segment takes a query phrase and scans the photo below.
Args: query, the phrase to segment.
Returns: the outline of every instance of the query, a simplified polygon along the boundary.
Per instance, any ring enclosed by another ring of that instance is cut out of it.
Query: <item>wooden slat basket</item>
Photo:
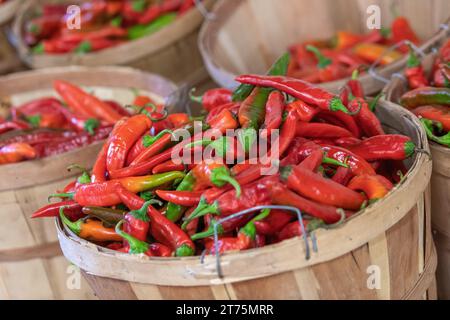
[[[64,187],[78,172],[68,172],[65,168],[73,162],[91,169],[103,142],[98,142],[89,146],[58,155],[36,160],[0,166],[0,213],[2,223],[0,227],[0,299],[86,299],[94,297],[88,285],[84,281],[79,290],[72,290],[65,285],[71,275],[67,273],[68,263],[61,253],[52,219],[30,219],[31,214],[38,208],[46,204],[48,195]],[[53,95],[52,84],[55,79],[66,80],[76,84],[86,86],[100,97],[117,101],[123,104],[132,102],[134,97],[133,88],[137,89],[144,94],[150,94],[157,99],[167,96],[176,88],[173,83],[159,76],[123,67],[102,67],[96,68],[74,67],[65,67],[18,73],[0,78],[0,97],[3,101],[8,100],[14,105],[39,97]]]
[[[381,10],[381,25],[389,26],[393,17],[389,10],[394,0],[359,0],[355,1],[339,0],[318,0],[314,1],[302,0],[219,0],[211,13],[217,17],[203,24],[199,37],[199,45],[205,64],[212,78],[222,86],[232,88],[238,84],[234,81],[236,75],[247,73],[263,74],[278,56],[285,52],[290,45],[307,40],[325,38],[329,38],[338,30],[345,30],[361,33],[368,33],[366,22],[368,15],[365,10],[371,5],[378,5]],[[395,2],[399,12],[410,20],[413,27],[424,42],[420,47],[425,51],[436,41],[445,35],[444,26],[440,26],[449,16],[450,2],[445,0],[400,0]],[[373,94],[382,89],[385,83],[366,73],[360,79],[367,94]],[[387,78],[402,68],[406,62],[406,57],[385,67],[375,69],[380,76]],[[335,92],[346,83],[346,79],[319,84],[325,88]]]
[[[304,239],[295,238],[273,245],[236,253],[228,253],[220,256],[221,277],[218,276],[215,257],[211,255],[179,258],[152,258],[115,252],[95,245],[76,236],[61,225],[60,221],[56,220],[59,240],[64,254],[68,259],[85,271],[84,275],[98,297],[102,299],[435,299],[435,289],[434,274],[436,266],[436,256],[431,234],[429,208],[429,193],[427,189],[431,173],[431,161],[428,155],[419,152],[408,164],[410,169],[403,183],[395,188],[392,193],[335,229],[320,229],[315,232],[318,252],[311,252],[310,259],[305,259],[306,248]],[[411,113],[389,102],[381,102],[376,109],[386,128],[391,132],[397,131],[409,135],[420,148],[428,149],[427,139],[418,121]],[[372,284],[371,274],[377,279]]]
[[[191,10],[168,26],[149,36],[114,47],[96,52],[84,54],[59,54],[51,55],[47,54],[37,55],[32,54],[29,47],[23,42],[22,33],[24,22],[33,17],[39,6],[37,2],[56,2],[53,0],[26,0],[17,14],[13,26],[13,32],[18,52],[23,62],[31,68],[40,68],[73,65],[91,66],[108,65],[124,65],[157,73],[174,81],[179,82],[192,73],[202,68],[203,64],[197,45],[198,32],[204,16],[196,8]],[[73,5],[82,0],[59,0]],[[210,7],[213,0],[206,0],[204,4],[206,8]]]
[[[432,156],[433,168],[431,179],[431,203],[432,213],[431,218],[434,240],[436,245],[438,258],[438,266],[436,275],[437,281],[438,295],[440,299],[450,299],[450,149],[430,141],[430,148]],[[386,100],[398,103],[399,97],[408,90],[403,78],[399,77],[394,77],[384,90]],[[435,55],[431,54],[424,58],[423,64],[426,70],[430,70]]]
[[[0,26],[10,21],[14,16],[17,11],[18,7],[20,6],[21,0],[10,0],[0,5]]]

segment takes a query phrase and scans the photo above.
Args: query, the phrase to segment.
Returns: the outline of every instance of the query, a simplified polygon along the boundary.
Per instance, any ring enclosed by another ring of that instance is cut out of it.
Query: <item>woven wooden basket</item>
[[[295,238],[262,248],[222,255],[219,260],[222,272],[219,278],[215,257],[207,255],[202,262],[200,257],[170,258],[153,258],[119,253],[95,245],[80,238],[61,226],[60,220],[56,220],[59,240],[64,254],[68,259],[85,271],[85,277],[98,297],[102,299],[426,299],[435,299],[434,273],[436,266],[436,256],[431,234],[429,208],[429,192],[427,188],[431,172],[431,161],[427,155],[419,153],[409,163],[410,169],[403,183],[395,188],[392,193],[354,217],[336,229],[315,231],[319,251],[312,252],[309,259],[305,259],[306,247],[303,239]],[[428,149],[427,139],[418,121],[411,113],[389,102],[381,102],[376,109],[385,126],[410,136],[419,147]],[[369,289],[369,278],[373,268],[377,269],[379,289]]]
[[[199,36],[199,46],[206,66],[212,78],[222,86],[232,88],[236,86],[235,75],[247,73],[263,74],[278,56],[285,52],[290,45],[313,38],[330,38],[336,30],[346,30],[367,34],[366,20],[368,16],[366,12],[369,5],[379,5],[381,9],[381,24],[388,26],[393,18],[389,11],[393,0],[363,0],[353,1],[341,0],[286,0],[282,1],[270,0],[219,0],[212,11],[216,19],[205,22]],[[425,40],[421,47],[425,52],[435,42],[444,36],[446,31],[439,27],[449,16],[450,2],[445,0],[400,0],[396,2],[400,13],[408,18],[421,39]],[[367,94],[373,94],[382,89],[385,83],[365,73],[360,79]],[[406,57],[385,67],[375,69],[379,75],[386,78],[401,69],[406,64]],[[326,88],[335,92],[345,84],[346,79],[320,84]]]
[[[438,295],[440,299],[450,299],[450,149],[430,141],[430,149],[432,154],[433,164],[433,169],[431,179],[431,201],[432,213],[431,218],[434,238],[436,245],[439,263],[436,276],[437,276]],[[398,103],[399,97],[408,90],[403,78],[399,77],[394,77],[391,81],[384,89],[386,100]],[[424,68],[430,70],[434,55],[432,54],[424,59]]]
[[[108,65],[124,65],[157,73],[174,81],[179,82],[203,66],[201,56],[197,47],[197,37],[203,18],[202,14],[196,9],[191,10],[170,25],[151,35],[122,45],[91,53],[85,54],[33,55],[25,44],[22,37],[22,29],[25,21],[33,17],[39,6],[37,0],[26,0],[17,14],[13,26],[13,31],[18,52],[24,63],[32,68],[38,68],[73,65],[91,66]],[[59,1],[73,4],[81,0],[61,0]],[[211,6],[213,0],[204,1],[206,9]],[[42,2],[56,2],[53,0],[38,0]]]
[[[69,264],[61,255],[52,219],[30,219],[31,214],[38,208],[46,204],[46,196],[62,188],[73,179],[76,172],[69,173],[65,168],[72,163],[77,163],[87,168],[91,168],[103,143],[99,142],[89,146],[58,155],[37,160],[5,165],[0,165],[0,209],[2,220],[0,228],[1,239],[0,244],[0,299],[85,299],[94,297],[89,287],[83,282],[80,290],[70,290],[66,285],[69,275],[67,271]],[[136,88],[145,93],[151,93],[157,98],[165,97],[175,90],[175,85],[162,77],[123,67],[104,67],[98,68],[70,67],[39,70],[15,74],[0,78],[0,97],[4,100],[9,100],[15,105],[33,98],[54,94],[51,88],[54,79],[63,79],[80,85],[87,86],[99,96],[123,103],[131,103],[134,96],[131,88]]]

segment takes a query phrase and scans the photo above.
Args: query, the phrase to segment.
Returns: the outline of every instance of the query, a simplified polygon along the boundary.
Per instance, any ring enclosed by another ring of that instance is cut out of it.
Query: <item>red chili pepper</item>
[[[348,168],[342,167],[338,167],[336,171],[336,172],[331,179],[336,182],[342,185],[346,186],[350,180],[353,176],[353,175],[350,169]]]
[[[353,137],[344,137],[335,140],[334,143],[335,144],[340,147],[347,148],[360,144],[362,141],[361,139]]]
[[[106,167],[106,163],[107,153],[109,146],[109,142],[105,142],[105,144],[103,145],[101,150],[97,157],[96,162],[95,162],[92,170],[91,181],[94,182],[101,182],[106,181],[106,174],[107,172]]]
[[[190,95],[191,100],[200,103],[206,111],[210,111],[216,108],[225,104],[229,104],[232,100],[232,94],[231,90],[220,88],[215,89],[211,89],[206,91],[202,96],[198,97]]]
[[[383,160],[403,160],[411,156],[415,150],[415,145],[408,136],[394,134],[387,135],[380,135],[372,137],[362,141],[360,144],[349,147],[347,149],[368,161]]]
[[[295,136],[298,119],[298,117],[297,113],[295,109],[289,109],[287,115],[286,119],[283,124],[281,128],[281,130],[279,138],[279,144],[278,153],[280,156],[283,155],[285,151],[286,151],[293,140]]]
[[[167,120],[171,123],[174,128],[178,128],[190,122],[190,118],[188,114],[184,113],[172,113],[167,116]]]
[[[405,75],[408,81],[410,89],[416,89],[421,87],[425,87],[429,85],[428,81],[425,75],[425,73],[420,61],[412,49],[410,49],[407,65],[405,71]]]
[[[291,213],[281,210],[272,209],[267,217],[260,221],[255,221],[254,223],[258,234],[269,235],[269,236],[273,235],[278,232],[291,221],[295,217]]]
[[[204,191],[188,191],[166,190],[156,190],[156,194],[162,199],[169,202],[179,205],[187,207],[196,206],[200,202],[203,192]]]
[[[114,110],[106,103],[94,96],[87,93],[78,87],[68,82],[60,80],[56,80],[54,83],[54,88],[67,104],[74,113],[90,118],[97,118],[113,124],[122,118],[122,116]]]
[[[398,43],[402,41],[407,40],[411,42],[416,45],[420,44],[420,40],[411,27],[407,18],[400,16],[396,18],[392,23],[391,28],[392,36],[394,43]],[[404,53],[408,52],[408,46],[403,44],[398,50]]]
[[[331,124],[339,126],[347,129],[355,137],[361,137],[361,131],[357,123],[355,116],[351,116],[340,111],[335,112],[329,111],[325,111],[321,110],[317,117]]]
[[[63,201],[56,203],[52,203],[41,208],[36,211],[32,214],[31,218],[55,217],[59,216],[59,211],[63,206],[65,215],[72,221],[76,221],[85,215],[82,212],[82,206],[72,200],[66,200],[68,201]]]
[[[286,108],[287,110],[294,109],[297,111],[297,114],[300,121],[306,122],[310,122],[321,110],[320,108],[314,107],[307,104],[301,100],[295,100],[295,101],[288,104]]]
[[[187,165],[175,163],[173,160],[167,160],[167,161],[160,164],[156,166],[152,169],[152,173],[155,174],[167,172],[172,171],[182,171],[186,169],[191,170],[193,167],[193,165]]]
[[[349,183],[347,187],[353,190],[358,191],[363,191],[371,202],[378,200],[384,197],[392,188],[392,183],[390,188],[387,187],[386,182],[386,178],[376,175],[361,175],[353,178]]]
[[[285,105],[285,101],[284,97],[282,93],[278,91],[272,91],[269,96],[265,108],[265,117],[264,122],[262,128],[266,129],[269,136],[273,129],[278,129],[282,122],[282,118],[283,112]]]
[[[147,136],[143,136],[142,141],[143,148],[142,152],[138,154],[130,164],[132,166],[142,163],[148,159],[162,151],[166,147],[171,143],[172,137],[171,133],[166,131],[159,132],[155,137]],[[141,149],[140,145],[138,144],[137,149]],[[140,143],[139,142],[139,139],[136,143]],[[133,152],[137,152],[136,150]]]
[[[156,201],[152,199],[144,203],[144,204],[141,208],[137,210],[133,210],[125,214],[124,218],[124,222],[123,231],[124,231],[135,238],[141,241],[145,241],[147,239],[147,235],[149,228],[149,218],[147,214],[147,208]]]
[[[337,31],[332,40],[332,45],[333,49],[338,50],[346,49],[352,47],[363,40],[364,36],[345,31]]]
[[[227,129],[234,129],[238,128],[239,125],[237,121],[231,111],[227,109],[224,109],[215,117],[211,119],[207,122],[210,127],[214,129],[220,130],[221,134],[225,134]]]
[[[318,87],[312,85],[302,80],[279,76],[270,76],[248,75],[241,75],[236,78],[237,82],[248,84],[264,87],[271,87],[291,95],[306,102],[306,103],[315,105],[325,110],[338,111],[343,111],[344,113],[348,113],[347,108],[343,105],[341,100],[336,96]]]
[[[6,145],[0,147],[0,165],[5,164],[14,163],[25,160],[34,159],[37,155],[36,151],[33,147],[28,144],[24,143],[14,143]]]
[[[182,231],[176,224],[169,220],[157,210],[150,205],[147,212],[151,222],[150,227],[151,235],[158,241],[169,246],[170,248],[174,250],[176,256],[186,256],[193,255],[195,251],[195,247],[194,244],[187,234]],[[143,199],[128,191],[119,184],[116,188],[116,192],[125,205],[131,209],[135,210],[141,208],[145,202]]]
[[[111,139],[107,153],[106,164],[108,172],[109,172],[123,168],[125,164],[127,154],[140,136],[150,129],[152,122],[148,116],[141,114],[129,118],[125,123],[121,124]]]
[[[120,229],[123,223],[123,220],[117,224],[115,228],[115,232],[124,239],[128,243],[124,247],[120,249],[120,251],[132,254],[144,254],[151,257],[156,256],[164,257],[168,257],[172,256],[172,250],[166,246],[159,243],[155,243],[149,244],[143,241],[136,238]]]
[[[338,61],[335,58],[331,59],[323,55],[318,48],[310,45],[306,45],[307,50],[313,52],[318,62],[317,65],[317,71],[320,82],[327,82],[336,80],[341,78],[347,76],[348,72],[346,68]]]
[[[241,188],[239,183],[231,175],[230,171],[227,166],[222,163],[218,162],[203,162],[198,164],[191,170],[192,174],[196,181],[196,186],[195,184],[194,190],[199,190],[206,187],[222,187],[227,184],[231,184],[235,188],[236,192],[236,195],[239,199],[241,192]]]
[[[0,134],[4,133],[8,131],[15,130],[19,130],[30,129],[30,125],[22,121],[6,121],[8,122],[4,122],[0,123]]]
[[[204,197],[202,198],[198,206],[190,216],[182,225],[182,228],[185,229],[188,223],[194,219],[198,218],[207,214],[214,214],[224,216],[246,209],[254,207],[254,206],[270,204],[270,194],[269,190],[273,184],[278,181],[278,176],[274,175],[259,179],[259,180],[241,187],[242,191],[239,199],[236,195],[236,190],[230,190],[218,197],[212,204],[208,204]]]
[[[418,107],[411,111],[417,116],[437,122],[439,122],[442,127],[442,129],[446,132],[450,131],[450,110],[448,106],[432,105],[428,105],[424,106]]]
[[[340,214],[338,208],[307,199],[289,190],[284,184],[278,183],[272,188],[271,192],[272,203],[282,205],[287,205],[296,207],[302,211],[302,213],[306,213],[312,216],[323,220],[326,224],[334,223],[338,221],[342,218],[342,214]]]
[[[295,134],[297,136],[309,138],[332,138],[351,137],[352,133],[346,129],[341,127],[329,124],[323,123],[316,123],[298,122],[296,126]]]
[[[302,195],[315,201],[325,204],[343,208],[356,210],[359,209],[365,200],[363,196],[333,181],[299,166],[294,167],[287,167],[283,168],[281,176],[282,180],[286,182],[287,186]]]
[[[225,104],[216,107],[210,111],[208,113],[205,119],[205,122],[208,123],[213,119],[217,117],[223,110],[228,110],[233,114],[237,114],[240,107],[240,103],[232,102]]]
[[[295,221],[290,223],[283,228],[278,235],[278,241],[281,241],[295,237],[299,237],[303,235],[302,234],[300,230],[300,225],[299,221]],[[307,220],[303,219],[303,224],[307,231],[311,231],[318,228],[323,225],[323,221],[316,219],[311,220]]]
[[[369,106],[365,100],[361,98],[355,98],[350,102],[348,106],[349,110],[355,112],[358,110],[360,111],[354,116],[356,121],[360,126],[365,135],[369,137],[385,134],[381,124],[379,120],[373,112],[371,111]]]

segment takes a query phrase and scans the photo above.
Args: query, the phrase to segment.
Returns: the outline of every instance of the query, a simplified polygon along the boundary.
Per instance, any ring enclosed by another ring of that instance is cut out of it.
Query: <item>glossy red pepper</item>
[[[283,111],[285,107],[285,101],[284,97],[282,93],[278,91],[272,91],[269,96],[265,108],[265,117],[264,122],[262,128],[267,130],[267,134],[269,135],[273,129],[278,129],[282,122]]]
[[[36,150],[28,144],[24,143],[14,143],[6,145],[0,147],[0,165],[4,164],[15,163],[20,161],[32,159],[36,158],[37,154]]]
[[[362,131],[368,137],[385,134],[383,129],[381,123],[374,113],[370,109],[368,103],[364,99],[360,98],[356,98],[349,102],[348,109],[354,112],[358,110],[360,111],[354,116],[357,124],[359,125]]]
[[[348,183],[347,187],[353,190],[358,191],[363,191],[371,202],[378,200],[384,197],[393,187],[392,183],[391,183],[385,178],[381,176],[375,175],[361,175],[355,177]]]
[[[55,217],[59,216],[59,211],[63,206],[65,215],[72,221],[76,221],[85,215],[82,214],[82,206],[74,201],[72,200],[66,200],[68,201],[63,201],[55,203],[52,203],[41,208],[34,212],[31,216],[31,218]]]
[[[311,123],[303,122],[298,122],[296,126],[295,134],[300,137],[311,138],[334,138],[349,137],[353,136],[351,132],[344,128],[337,126],[329,124],[323,123],[317,123],[309,122]]]
[[[222,187],[228,184],[232,185],[236,191],[236,195],[239,199],[241,193],[241,189],[240,185],[232,175],[230,171],[226,165],[220,162],[201,162],[194,167],[191,172],[196,182],[194,190],[200,190],[206,187]]]
[[[306,122],[310,122],[321,110],[320,108],[311,106],[307,104],[301,100],[294,100],[296,101],[290,103],[286,108],[287,110],[294,109],[297,111],[297,114],[300,121]]]
[[[408,83],[410,89],[415,89],[428,86],[429,84],[427,79],[423,68],[420,61],[417,56],[411,48],[410,50],[406,68],[404,72],[407,79]]]
[[[216,108],[229,103],[232,101],[232,94],[231,90],[226,89],[222,88],[218,88],[216,89],[211,89],[206,91],[202,96],[198,97],[191,95],[191,100],[200,103],[206,111],[210,111]]]

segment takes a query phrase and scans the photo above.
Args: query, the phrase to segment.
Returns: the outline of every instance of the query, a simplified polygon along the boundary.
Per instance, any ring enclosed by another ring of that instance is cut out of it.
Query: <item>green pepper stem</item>
[[[185,145],[183,148],[187,149],[190,148],[197,146],[207,146],[209,145],[214,141],[210,140],[198,140],[196,141],[195,141]]]
[[[340,166],[345,168],[349,168],[348,164],[343,163],[339,161],[328,157],[324,157],[322,161],[323,164],[328,164],[338,166]]]
[[[82,226],[83,221],[81,219],[75,222],[70,221],[65,215],[64,213],[64,209],[67,207],[60,207],[59,210],[59,214],[62,221],[64,225],[65,225],[73,232],[78,235],[80,234]]]
[[[121,226],[123,225],[124,221],[123,219],[116,224],[115,231],[116,233],[127,241],[129,246],[129,253],[136,254],[140,254],[144,253],[149,249],[149,245],[145,242],[139,240],[121,230]]]
[[[190,97],[191,101],[196,102],[200,104],[202,104],[202,102],[203,96],[195,96],[194,97],[193,92],[197,91],[196,90],[195,88],[192,88],[189,93],[189,99]]]
[[[149,206],[156,203],[161,204],[161,201],[160,201],[156,199],[151,199],[146,202],[145,202],[141,208],[137,210],[133,210],[129,212],[133,217],[142,221],[147,222],[149,221],[149,218],[147,212]]]
[[[97,119],[93,118],[90,118],[86,120],[84,124],[84,130],[88,132],[90,135],[94,135],[95,134],[95,130],[100,124],[100,123]]]
[[[307,51],[313,52],[318,61],[318,68],[322,69],[328,66],[332,63],[332,60],[326,57],[320,52],[318,48],[311,45],[307,45],[306,47]]]
[[[330,111],[341,111],[347,114],[350,114],[349,110],[344,106],[342,102],[338,97],[335,97],[330,100],[330,102],[329,107]]]
[[[47,201],[49,202],[51,199],[56,198],[63,198],[74,199],[75,193],[73,192],[71,193],[60,193],[52,194],[48,197]]]
[[[407,67],[410,68],[418,67],[420,65],[420,61],[415,53],[413,48],[410,45],[409,48],[409,53],[407,63]]]
[[[385,93],[381,92],[379,94],[375,96],[373,100],[369,103],[369,109],[373,112],[375,111],[376,105],[377,105],[379,100],[385,95],[383,94]]]
[[[195,252],[193,248],[187,244],[185,243],[178,247],[175,252],[175,256],[190,256],[194,255]]]
[[[439,136],[434,135],[433,130],[433,121],[423,118],[419,120],[422,122],[422,123],[429,139],[440,144],[450,147],[450,132],[446,134],[443,136],[437,137]]]
[[[352,80],[357,80],[359,76],[359,71],[360,70],[357,69],[353,70],[351,77]]]
[[[148,135],[144,136],[143,141],[143,143],[144,147],[148,148],[149,147],[162,137],[163,135],[168,134],[173,134],[173,132],[172,131],[168,129],[164,129],[155,136],[150,136]]]
[[[239,198],[240,198],[241,194],[241,187],[239,183],[236,179],[232,177],[228,174],[218,174],[214,176],[214,180],[217,181],[223,181],[228,183],[233,186],[236,191],[236,197]],[[212,182],[215,184],[217,183]]]
[[[211,205],[207,203],[205,198],[202,197],[196,209],[192,212],[190,216],[186,218],[181,227],[183,229],[181,230],[186,230],[187,225],[193,220],[207,214],[219,214],[219,210],[217,201],[216,201],[212,204]]]
[[[216,220],[212,219],[209,227],[206,231],[198,233],[195,234],[191,236],[191,240],[195,241],[201,239],[202,239],[213,236],[214,234],[214,225],[218,224],[217,223]],[[224,230],[221,224],[217,226],[217,231],[218,235],[220,235],[224,233]]]

